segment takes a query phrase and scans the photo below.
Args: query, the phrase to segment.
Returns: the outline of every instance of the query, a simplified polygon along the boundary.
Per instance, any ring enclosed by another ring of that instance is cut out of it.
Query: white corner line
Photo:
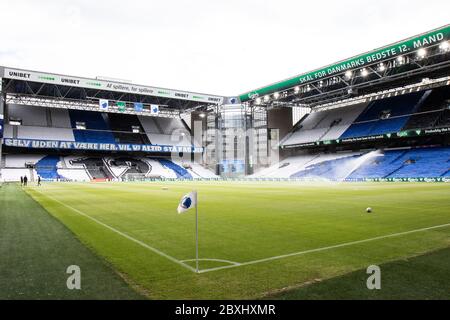
[[[240,263],[228,260],[221,259],[209,258],[200,258],[199,261],[209,261],[220,262],[227,263],[231,265],[234,265],[237,266],[242,264]],[[197,260],[195,259],[188,259],[184,260],[181,260],[181,262],[192,262]]]
[[[389,238],[415,233],[422,232],[435,229],[450,227],[450,223],[428,227],[413,230],[380,236],[367,239],[359,240],[340,244],[308,250],[282,255],[265,258],[246,262],[243,262],[238,265],[232,265],[200,270],[199,273],[203,273],[233,268],[243,266],[256,264],[295,256],[311,253],[323,251],[338,248],[345,247],[368,242]]]
[[[102,222],[71,206],[66,204],[51,196],[44,194],[38,190],[32,189],[37,192],[43,196],[48,198],[60,204],[61,205],[66,207],[82,216],[87,218],[108,229],[120,235],[129,240],[134,242],[147,249],[187,269],[195,273],[196,273],[196,269],[171,256],[155,248],[120,231]]]

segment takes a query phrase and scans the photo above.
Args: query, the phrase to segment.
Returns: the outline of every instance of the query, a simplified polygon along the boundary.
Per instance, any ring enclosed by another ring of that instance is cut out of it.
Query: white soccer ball
[[[366,208],[366,212],[369,213],[373,212],[372,211],[372,209],[373,208],[370,207]]]

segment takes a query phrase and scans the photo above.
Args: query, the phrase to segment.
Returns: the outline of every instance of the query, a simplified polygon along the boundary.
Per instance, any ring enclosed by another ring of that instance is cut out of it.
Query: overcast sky
[[[118,0],[0,0],[0,26],[1,30],[0,65],[88,77],[103,76],[130,80],[134,83],[223,95],[236,95],[370,50],[450,23],[450,0],[341,0],[337,1],[261,0],[164,0],[157,1]]]

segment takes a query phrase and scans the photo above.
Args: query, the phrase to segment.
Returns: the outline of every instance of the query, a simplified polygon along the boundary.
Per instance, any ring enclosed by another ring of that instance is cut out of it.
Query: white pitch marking
[[[307,250],[288,254],[270,257],[241,263],[238,265],[234,265],[218,267],[214,268],[206,269],[199,271],[199,273],[203,273],[225,269],[234,268],[236,267],[249,265],[271,261],[304,254],[323,251],[338,248],[369,242],[383,239],[405,235],[415,233],[436,229],[448,227],[450,226],[450,222],[446,224],[438,225],[419,229],[391,234],[372,238],[361,240],[344,243],[325,247]]]
[[[394,237],[415,233],[442,228],[449,227],[450,223],[428,227],[402,232],[382,236],[360,240],[324,247],[313,249],[282,255],[265,258],[246,262],[238,263],[227,266],[218,267],[201,270],[198,273],[204,273],[243,266],[256,264],[290,257],[304,254],[317,252],[354,245],[379,240]],[[195,269],[181,261],[162,252],[157,249],[152,247],[117,230],[80,211],[50,196],[42,194],[42,193],[36,190],[38,193],[55,201],[94,221],[132,241],[133,241],[150,250],[196,273]]]
[[[202,258],[197,260],[202,261],[209,261],[222,262],[237,266],[241,264],[240,263],[228,260],[221,259],[207,258]],[[181,262],[189,262],[196,261],[196,259],[189,259],[185,260],[181,260]]]
[[[58,200],[51,196],[43,194],[40,191],[34,190],[45,197],[49,198],[58,203],[66,207],[87,218],[122,236],[142,246],[143,247],[148,249],[159,255],[164,257],[171,261],[176,263],[188,269],[193,272],[197,272],[194,268],[171,256],[155,248],[150,246],[145,243],[130,236],[104,223],[86,214],[81,211],[66,204]]]

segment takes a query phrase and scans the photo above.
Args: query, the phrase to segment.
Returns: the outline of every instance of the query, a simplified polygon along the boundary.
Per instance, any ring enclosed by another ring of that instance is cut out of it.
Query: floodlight
[[[443,52],[448,52],[450,49],[450,45],[448,41],[444,41],[439,45],[439,49]]]
[[[398,58],[397,56],[397,63],[401,65],[405,63],[405,58],[403,56],[399,56]]]
[[[351,79],[353,75],[353,72],[349,70],[345,72],[345,78],[347,79]]]
[[[279,92],[275,92],[273,95],[275,99],[278,99],[280,95],[280,93]]]
[[[364,77],[368,76],[369,73],[367,69],[366,68],[362,68],[364,69],[361,69],[361,76]]]
[[[427,54],[427,53],[426,49],[422,48],[418,50],[417,55],[419,58],[423,59]]]

